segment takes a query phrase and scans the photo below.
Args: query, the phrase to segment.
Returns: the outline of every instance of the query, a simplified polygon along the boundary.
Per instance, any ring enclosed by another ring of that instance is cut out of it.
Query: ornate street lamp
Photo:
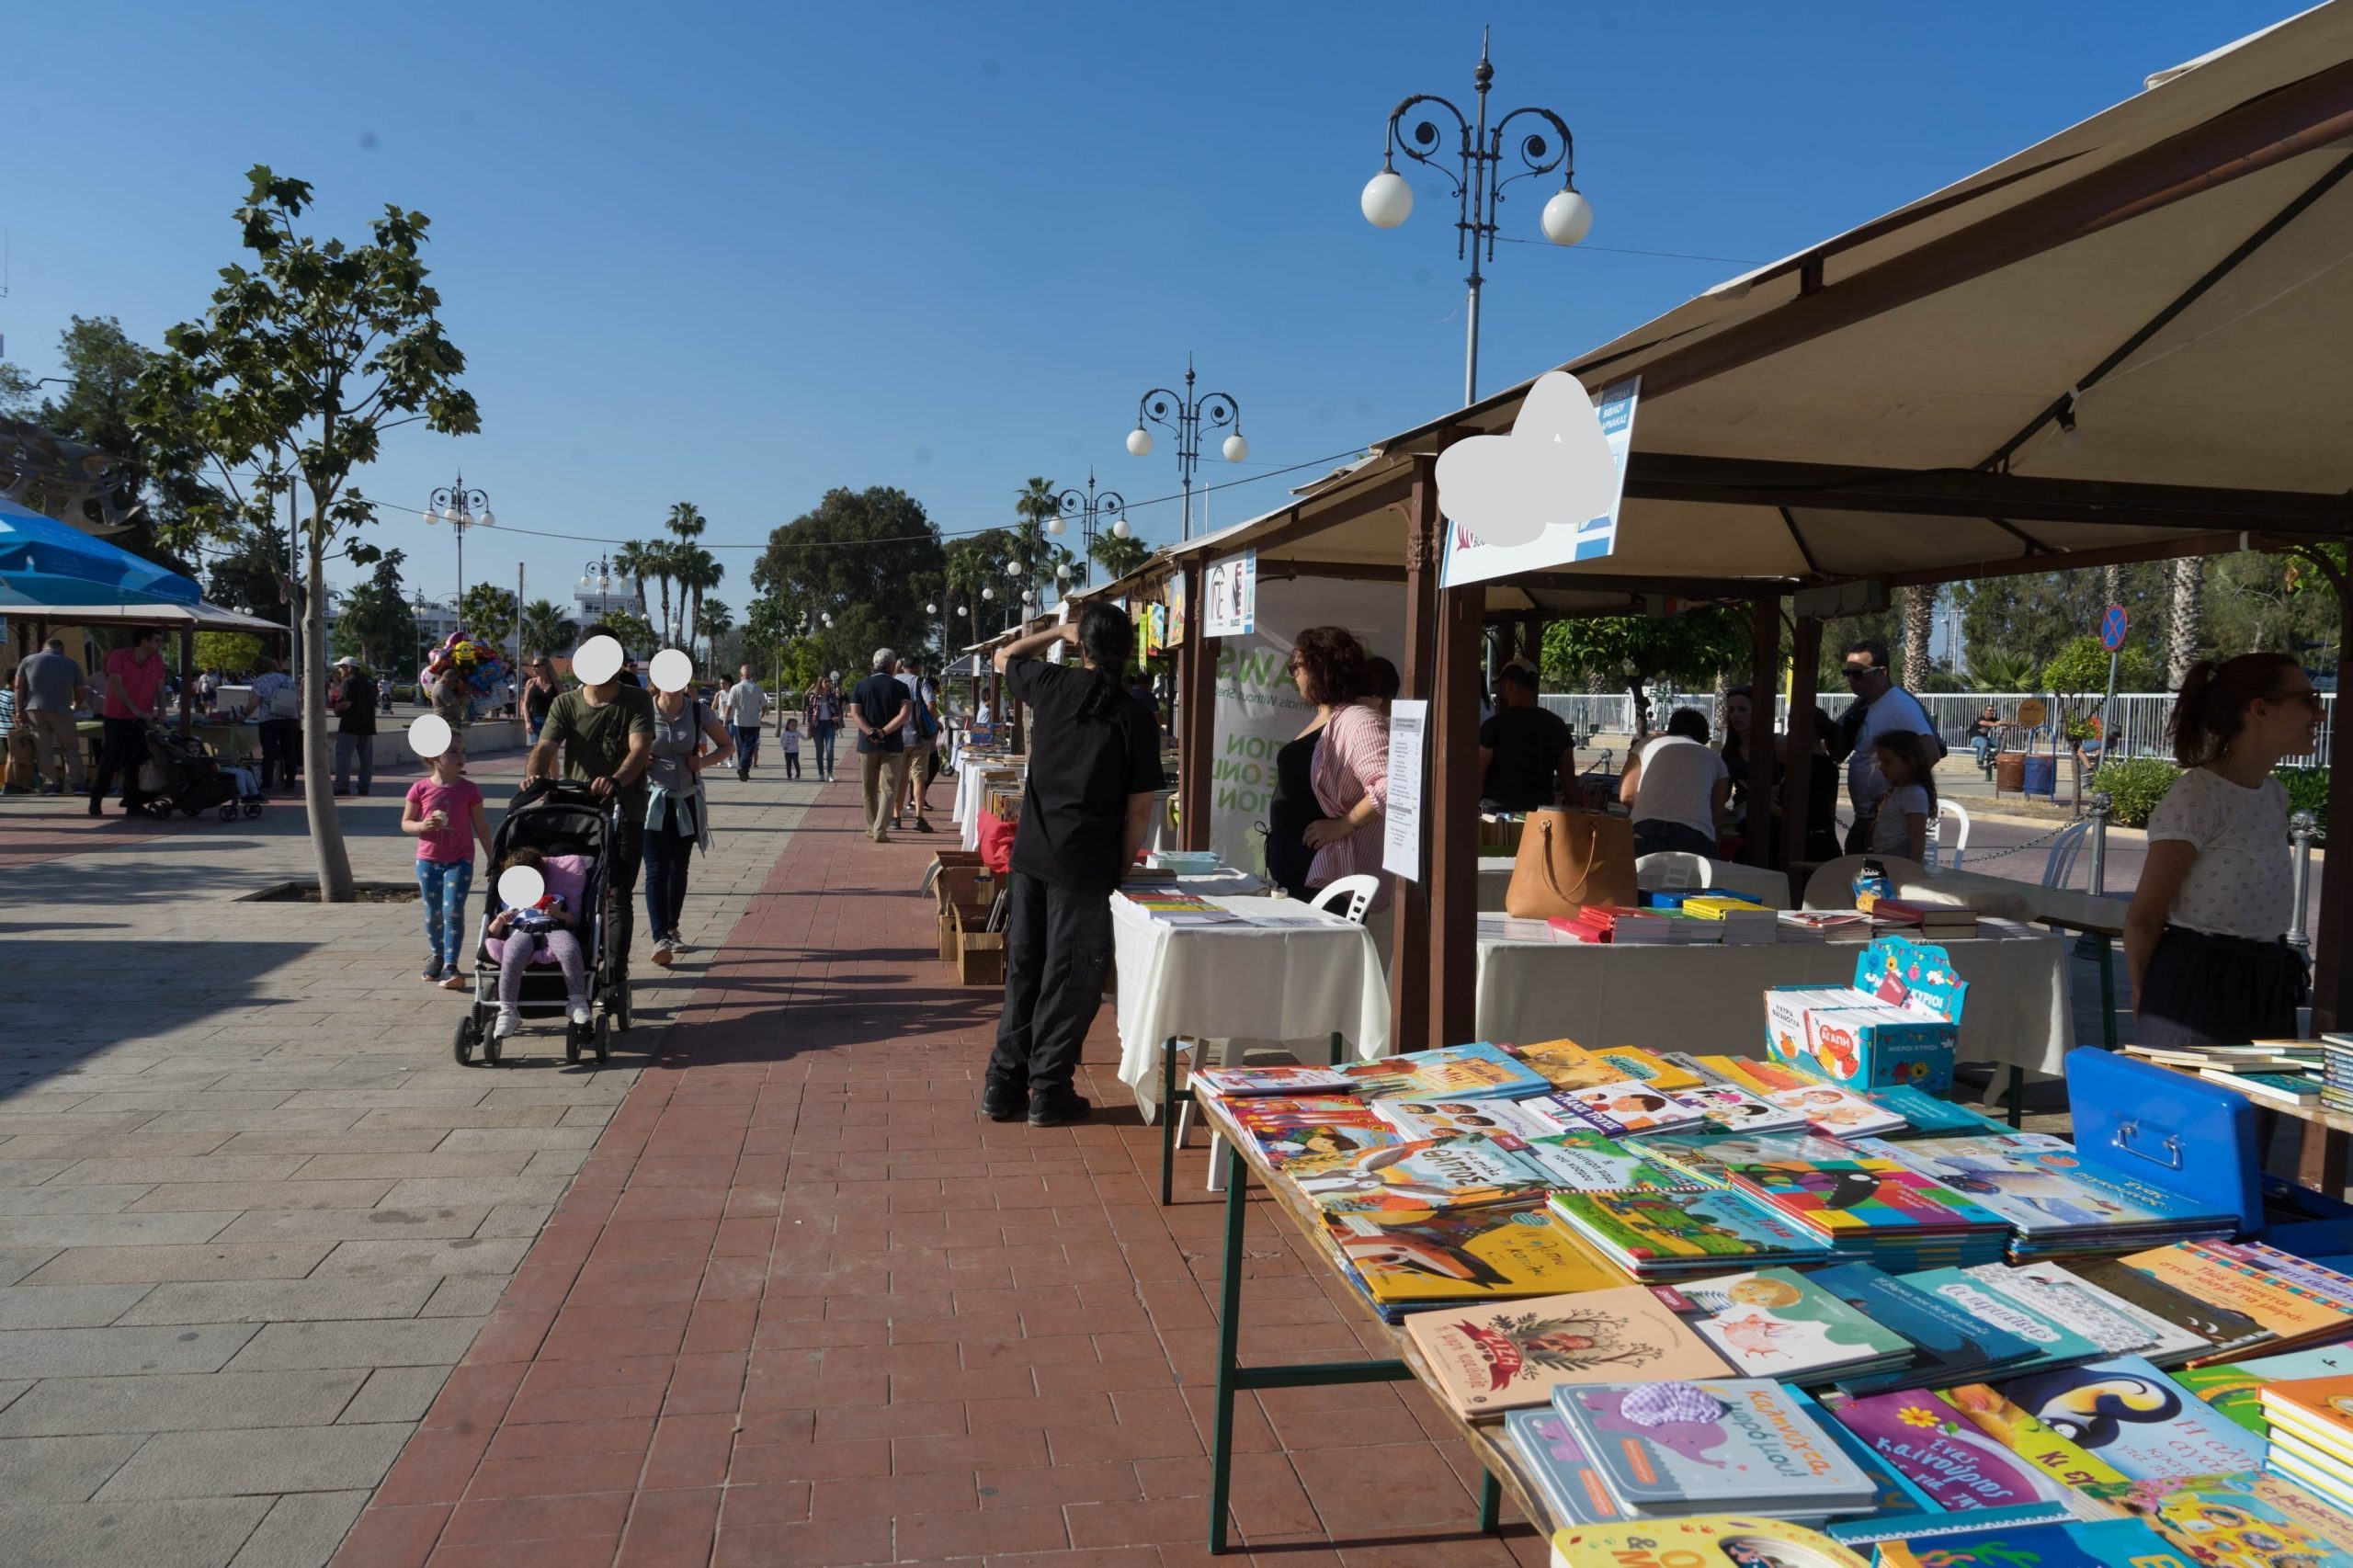
[[[466,486],[460,472],[454,486],[437,489],[431,494],[423,519],[428,524],[448,524],[457,539],[458,603],[461,625],[465,585],[462,556],[465,533],[474,527],[494,527],[495,523],[485,491]]]
[[[1475,124],[1445,97],[1425,94],[1405,97],[1392,112],[1386,129],[1383,168],[1363,187],[1359,208],[1375,227],[1392,228],[1404,223],[1413,208],[1413,187],[1393,167],[1397,153],[1438,170],[1449,180],[1458,203],[1458,259],[1469,259],[1465,404],[1475,402],[1483,262],[1492,264],[1498,228],[1496,214],[1506,185],[1561,169],[1564,183],[1543,208],[1539,223],[1546,238],[1557,245],[1574,245],[1586,237],[1593,222],[1590,205],[1574,185],[1574,138],[1563,119],[1549,109],[1524,108],[1511,111],[1489,127],[1487,99],[1494,74],[1483,29],[1481,59],[1473,76],[1477,98]],[[1408,136],[1401,136],[1401,124],[1420,105],[1434,105],[1456,119],[1460,138],[1449,159],[1438,125],[1427,118],[1415,120]],[[1521,167],[1507,175],[1504,173],[1506,129],[1525,115],[1549,124],[1554,139],[1535,129],[1520,138],[1514,150]]]
[[[1050,532],[1062,532],[1062,518],[1076,519],[1080,524],[1081,540],[1079,579],[1082,584],[1091,584],[1092,551],[1102,518],[1112,518],[1108,526],[1117,537],[1127,538],[1130,530],[1124,515],[1125,500],[1117,491],[1105,490],[1097,494],[1096,478],[1090,468],[1084,494],[1074,487],[1065,490],[1057,497],[1061,517],[1049,524]]]
[[[1214,430],[1232,427],[1220,450],[1226,460],[1237,463],[1245,460],[1250,449],[1239,428],[1238,403],[1227,393],[1215,392],[1195,395],[1196,373],[1188,352],[1184,393],[1159,387],[1145,392],[1140,400],[1137,425],[1126,438],[1127,450],[1136,457],[1150,456],[1154,444],[1145,422],[1157,423],[1176,433],[1183,498],[1182,539],[1190,539],[1190,495],[1199,460],[1203,426]]]

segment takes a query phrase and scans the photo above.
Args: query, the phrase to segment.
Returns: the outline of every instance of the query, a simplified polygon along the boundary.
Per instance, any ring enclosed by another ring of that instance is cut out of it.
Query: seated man
[[[1991,755],[1999,747],[1999,733],[2003,727],[1995,705],[1988,703],[1981,715],[1972,723],[1966,737],[1975,755],[1976,762],[1982,768],[1989,767]]]

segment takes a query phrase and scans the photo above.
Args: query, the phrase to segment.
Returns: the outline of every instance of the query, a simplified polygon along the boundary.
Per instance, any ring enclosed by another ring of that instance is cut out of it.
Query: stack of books
[[[1750,901],[1730,896],[1698,896],[1683,901],[1681,912],[1700,922],[1714,922],[1722,928],[1718,938],[1725,945],[1771,944],[1778,941],[1779,923],[1776,913]]]
[[[1818,1270],[1807,1277],[1813,1285],[1833,1293],[1879,1324],[1902,1335],[1912,1346],[1909,1358],[1900,1366],[1867,1372],[1847,1371],[1835,1380],[1839,1392],[1848,1398],[1904,1388],[1943,1387],[1999,1377],[2034,1363],[2039,1353],[2034,1343],[1987,1320],[1963,1304],[1865,1263],[1849,1263]]]
[[[1707,1119],[1700,1110],[1652,1084],[1631,1079],[1546,1094],[1524,1102],[1527,1108],[1552,1122],[1552,1131],[1592,1130],[1614,1138],[1699,1128]]]
[[[1875,921],[1871,915],[1854,910],[1782,910],[1776,916],[1781,939],[1864,944],[1884,929],[1893,929],[1893,924]]]
[[[1473,1136],[1410,1142],[1291,1165],[1285,1173],[1306,1197],[1325,1212],[1412,1216],[1512,1203],[1540,1197],[1547,1188],[1541,1170],[1499,1142]]]
[[[1628,1287],[1628,1276],[1596,1258],[1540,1201],[1406,1217],[1355,1213],[1330,1214],[1325,1221],[1326,1237],[1345,1274],[1368,1297],[1385,1322],[1400,1323],[1411,1312],[1466,1302],[1512,1300]]]
[[[1974,937],[1979,914],[1975,908],[1908,900],[1880,898],[1870,912],[1874,919],[1904,926],[1917,926],[1924,940],[1935,940]]]
[[[1787,1218],[1735,1191],[1722,1188],[1695,1193],[1552,1191],[1551,1208],[1605,1257],[1640,1281],[1680,1279],[1742,1268],[1830,1261],[1829,1244]]]
[[[2236,1228],[2234,1215],[2200,1208],[2180,1197],[2107,1167],[2091,1168],[2065,1141],[2045,1134],[2004,1132],[1961,1138],[1917,1139],[1869,1145],[1868,1153],[1895,1160],[1923,1176],[1956,1190],[2005,1219],[2016,1231],[2009,1252],[2017,1259],[2133,1251],[2180,1240],[2226,1237]]]
[[[1606,1494],[1620,1513],[1635,1519],[1668,1519],[1695,1515],[1725,1513],[1808,1522],[1870,1507],[1879,1489],[1786,1387],[1766,1379],[1710,1379],[1669,1381],[1622,1381],[1563,1387],[1553,1391],[1553,1408],[1591,1464]]]
[[[1421,1101],[1500,1098],[1516,1099],[1545,1092],[1552,1086],[1549,1080],[1493,1043],[1476,1042],[1349,1064],[1337,1070],[1367,1099],[1401,1098]]]
[[[1337,1069],[1285,1064],[1276,1064],[1255,1067],[1225,1067],[1198,1071],[1191,1075],[1190,1085],[1222,1097],[1328,1096],[1345,1093],[1355,1088],[1354,1081]]]
[[[1999,1260],[2009,1239],[2010,1226],[1998,1215],[1892,1159],[1869,1157],[1848,1149],[1844,1158],[1790,1160],[1736,1165],[1731,1172],[1733,1186],[1780,1211],[1833,1246],[1841,1256],[1870,1261],[1894,1274],[1949,1265],[1963,1267]]]
[[[1741,1376],[1781,1379],[1808,1388],[1847,1378],[1864,1378],[1911,1366],[1915,1356],[1913,1343],[1814,1280],[1790,1269],[1776,1267],[1683,1283],[1677,1289],[1698,1310],[1688,1321]]]
[[[2331,1346],[2181,1369],[2175,1373],[2176,1380],[2218,1411],[2259,1437],[2268,1437],[2269,1425],[2260,1399],[2261,1389],[2273,1382],[2353,1375],[2353,1346]]]
[[[2256,1243],[2188,1242],[2124,1257],[2122,1262],[2200,1301],[2225,1307],[2257,1321],[2272,1336],[2258,1347],[2268,1354],[2336,1342],[2353,1335],[2353,1278]]]
[[[2340,1509],[2353,1509],[2353,1378],[2300,1378],[2292,1382],[2264,1383],[2264,1417],[2270,1422],[2270,1469]]]
[[[2322,1105],[2325,1109],[2353,1115],[2353,1035],[2325,1034],[2322,1038],[2323,1062]]]

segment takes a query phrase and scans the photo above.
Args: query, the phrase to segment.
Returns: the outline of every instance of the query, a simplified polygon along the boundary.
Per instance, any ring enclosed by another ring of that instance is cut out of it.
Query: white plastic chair
[[[1637,886],[1646,890],[1676,890],[1707,888],[1714,885],[1714,867],[1710,858],[1684,851],[1660,851],[1636,857]]]
[[[2053,889],[2067,888],[2073,883],[2075,863],[2081,853],[2091,825],[2088,818],[2072,824],[2059,833],[2052,843],[2040,881],[2041,886]]]
[[[1358,873],[1341,878],[1329,884],[1315,896],[1308,907],[1318,910],[1335,910],[1349,922],[1361,924],[1370,903],[1380,891],[1379,878],[1370,873]]]
[[[1923,861],[1928,868],[1935,869],[1941,864],[1956,869],[1961,868],[1970,835],[1971,821],[1968,812],[1958,801],[1939,796],[1938,814],[1928,822]],[[1949,861],[1942,861],[1940,854],[1942,821],[1947,816],[1956,818],[1960,825]]]
[[[1319,892],[1308,907],[1321,911],[1334,911],[1351,923],[1361,924],[1369,907],[1380,889],[1379,877],[1369,873],[1357,873],[1338,879]],[[1213,1134],[1210,1147],[1208,1188],[1212,1191],[1222,1190],[1224,1164],[1219,1157],[1219,1139]],[[1185,1147],[1191,1115],[1192,1102],[1188,1100],[1179,1105],[1174,1142],[1178,1150]]]

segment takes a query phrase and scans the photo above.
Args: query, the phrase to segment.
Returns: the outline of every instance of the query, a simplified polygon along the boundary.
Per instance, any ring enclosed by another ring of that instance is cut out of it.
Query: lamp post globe
[[[938,608],[936,602],[926,602],[925,608],[926,614],[938,614]]]
[[[981,597],[984,602],[994,600],[995,593],[993,585],[984,585],[981,590]]]
[[[1221,449],[1225,460],[1234,463],[1240,463],[1247,458],[1249,448],[1246,439],[1238,433],[1225,438]]]
[[[1048,534],[1054,536],[1062,536],[1066,530],[1066,525],[1063,518],[1058,516],[1048,520],[1045,525],[1045,529]]]
[[[1130,538],[1132,530],[1126,517],[1122,517],[1114,521],[1110,530],[1115,537],[1123,540]]]
[[[1392,168],[1385,167],[1364,186],[1360,198],[1360,209],[1367,221],[1379,229],[1391,229],[1399,226],[1409,217],[1414,204],[1411,184]]]
[[[1585,197],[1571,187],[1556,193],[1545,205],[1540,220],[1543,233],[1552,243],[1563,246],[1575,245],[1588,234],[1593,222],[1592,209]]]
[[[479,526],[487,527],[495,527],[494,514],[486,507],[476,519]]]
[[[1130,432],[1126,439],[1126,448],[1131,454],[1139,457],[1148,457],[1154,449],[1153,436],[1140,426]]]

